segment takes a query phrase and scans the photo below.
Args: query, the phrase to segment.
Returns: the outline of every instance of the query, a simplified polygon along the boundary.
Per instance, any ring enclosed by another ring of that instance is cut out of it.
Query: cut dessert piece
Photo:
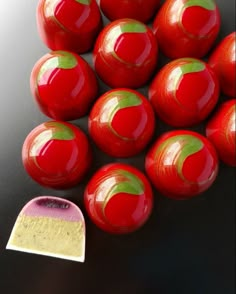
[[[30,253],[45,255],[54,257],[83,262],[85,257],[85,224],[83,215],[79,208],[73,203],[67,200],[51,196],[43,196],[35,198],[26,204],[18,216],[9,239],[6,249],[10,249]]]

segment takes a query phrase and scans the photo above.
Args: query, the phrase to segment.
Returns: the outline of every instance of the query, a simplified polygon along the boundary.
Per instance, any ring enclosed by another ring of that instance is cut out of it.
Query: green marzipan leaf
[[[109,116],[109,121],[111,122],[113,117],[118,110],[128,107],[136,106],[141,105],[142,102],[140,98],[136,95],[127,91],[116,91],[115,94],[119,97],[117,105],[113,108]],[[111,97],[114,97],[114,91],[111,95]]]
[[[183,142],[183,147],[178,159],[177,164],[177,166],[178,174],[182,174],[183,176],[182,170],[184,162],[188,157],[196,153],[202,149],[203,145],[202,141],[195,137],[190,135],[186,135],[179,139]]]
[[[188,63],[181,65],[181,69],[182,75],[189,73],[201,72],[202,71],[205,69],[205,64],[202,62],[198,60],[191,58],[187,58],[189,59],[184,58],[183,60],[188,62]]]
[[[75,1],[83,4],[88,5],[90,4],[91,0],[75,0]]]
[[[186,2],[185,7],[198,6],[202,7],[208,10],[215,10],[215,2],[212,0],[190,0]]]
[[[205,64],[202,62],[196,59],[192,58],[181,58],[183,59],[178,59],[186,62],[179,67],[175,68],[173,72],[174,76],[174,82],[173,80],[174,88],[177,89],[179,83],[182,76],[189,73],[194,73],[203,71],[205,68]],[[179,103],[180,103],[177,99],[175,100]]]
[[[115,94],[119,97],[123,97],[120,99],[118,99],[119,109],[125,108],[128,107],[137,106],[141,104],[141,100],[140,99],[136,94],[126,91],[116,91]],[[113,91],[112,96],[114,96],[114,92]]]
[[[110,195],[112,196],[119,193],[125,193],[135,195],[139,195],[139,193],[138,186],[137,188],[134,184],[133,186],[132,183],[128,182],[122,182],[118,184],[111,190],[111,194]]]
[[[111,198],[117,194],[121,193],[125,193],[136,196],[142,195],[144,192],[144,185],[142,181],[135,175],[129,172],[122,169],[123,170],[117,170],[114,175],[117,177],[118,176],[120,177],[120,181],[119,183],[115,183],[104,200],[103,208],[103,212],[105,216],[105,214],[104,210],[107,204]]]
[[[145,25],[139,22],[133,21],[132,22],[123,24],[121,25],[121,29],[122,33],[145,33],[147,30]]]
[[[47,121],[46,126],[48,126],[55,129],[55,133],[54,131],[51,139],[60,140],[70,140],[74,139],[75,136],[73,130],[72,130],[67,126],[62,123],[58,122],[48,122]]]
[[[125,180],[119,183],[115,186],[114,187],[109,194],[110,194],[110,198],[114,195],[120,193],[126,193],[134,195],[139,195],[143,194],[144,190],[144,187],[142,181],[135,175],[127,171],[121,170],[120,170],[116,172],[119,173]]]
[[[194,154],[201,150],[203,146],[203,144],[201,140],[191,135],[178,135],[168,139],[160,145],[156,152],[156,154],[163,153],[168,146],[173,144],[176,142],[180,142],[181,146],[181,149],[178,154],[176,165],[177,170],[178,174],[181,178],[184,178],[182,171],[183,165],[185,161],[189,156]]]
[[[38,74],[38,80],[39,82],[45,72],[51,69],[59,68],[62,69],[70,69],[74,68],[77,64],[77,61],[73,54],[63,51],[55,51],[56,54],[58,54],[58,56],[53,57],[47,60],[41,67]]]

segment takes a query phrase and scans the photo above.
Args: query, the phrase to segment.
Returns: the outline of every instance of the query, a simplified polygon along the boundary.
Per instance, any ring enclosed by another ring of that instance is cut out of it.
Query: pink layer
[[[20,214],[22,214],[30,216],[42,216],[62,219],[68,221],[83,221],[84,223],[84,218],[82,213],[80,209],[73,203],[67,200],[56,197],[50,196],[41,196],[36,198],[35,198],[30,201],[25,205]]]

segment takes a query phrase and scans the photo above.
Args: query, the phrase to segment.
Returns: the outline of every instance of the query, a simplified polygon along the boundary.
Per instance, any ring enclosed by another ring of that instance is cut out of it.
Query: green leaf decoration
[[[186,135],[179,138],[182,142],[183,145],[182,150],[177,161],[177,168],[178,174],[182,174],[183,176],[182,170],[184,162],[188,157],[196,153],[202,149],[203,148],[203,144],[201,140],[193,136],[189,135]]]
[[[215,10],[215,1],[213,0],[190,0],[186,2],[185,7],[199,6],[204,8],[208,10]]]
[[[122,33],[145,33],[147,30],[146,26],[140,22],[136,21],[131,21],[133,22],[128,22],[121,25],[121,29]]]
[[[189,73],[201,72],[202,71],[205,69],[205,64],[202,62],[196,59],[192,58],[183,58],[182,60],[187,62],[179,67],[181,67],[182,76],[183,75]]]
[[[135,94],[128,91],[116,91],[115,93],[118,98],[118,101],[111,110],[111,111],[108,118],[109,122],[108,124],[111,131],[117,136],[123,139],[130,139],[121,136],[113,129],[112,124],[112,120],[115,115],[119,110],[124,108],[138,106],[142,104],[142,100]],[[108,100],[110,97],[114,97],[114,92],[107,96]]]
[[[91,2],[91,0],[75,0],[76,2],[81,3],[85,5],[89,5]]]
[[[64,51],[54,51],[55,56],[47,60],[41,67],[38,74],[37,80],[40,81],[42,77],[48,70],[53,69],[59,68],[62,69],[70,69],[74,68],[77,64],[77,61],[74,55],[68,52]]]
[[[174,87],[174,89],[178,89],[178,85],[183,75],[190,73],[195,73],[203,71],[205,68],[205,64],[202,62],[196,59],[192,58],[182,58],[177,60],[181,61],[181,60],[186,63],[184,63],[177,68],[176,67],[172,73],[174,77],[173,83]],[[179,103],[179,102],[176,97],[176,95],[174,95],[174,99]]]
[[[121,193],[125,193],[130,194],[136,196],[142,195],[144,192],[144,185],[142,181],[135,175],[125,170],[117,170],[114,175],[115,177],[120,176],[120,181],[119,183],[115,183],[111,188],[104,202],[103,210],[106,206],[110,199],[117,194]]]
[[[107,96],[108,100],[110,97],[114,97],[114,94],[116,94],[118,98],[118,102],[114,108],[112,110],[109,116],[109,122],[111,122],[115,114],[119,109],[123,109],[123,108],[136,106],[141,105],[142,101],[141,100],[136,94],[126,91],[116,91]]]
[[[118,99],[118,101],[117,105],[113,108],[109,118],[109,121],[111,121],[114,115],[119,109],[123,109],[123,108],[136,106],[141,105],[142,101],[141,100],[136,94],[126,91],[116,91],[107,96],[108,98],[113,97],[115,96],[113,95],[117,95]]]
[[[182,171],[185,160],[190,156],[196,153],[202,149],[203,147],[203,142],[199,139],[191,135],[176,135],[176,136],[169,138],[164,142],[160,145],[156,152],[156,156],[159,156],[161,152],[162,154],[166,152],[166,148],[167,148],[171,145],[177,142],[182,146],[176,151],[177,153],[175,165],[179,176],[186,181]]]
[[[135,187],[137,186],[131,184],[131,183],[127,181],[128,182],[122,182],[116,185],[111,191],[111,196],[112,196],[119,193],[125,193],[135,195],[139,195],[139,191],[138,187]]]
[[[60,140],[70,140],[74,139],[75,135],[72,129],[71,129],[66,125],[62,123],[58,122],[49,122],[45,123],[47,127],[53,128],[55,130],[52,135],[51,139]]]

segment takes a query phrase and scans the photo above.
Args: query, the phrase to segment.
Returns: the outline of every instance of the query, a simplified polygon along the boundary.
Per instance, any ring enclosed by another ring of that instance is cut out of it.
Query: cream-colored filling
[[[85,249],[85,232],[83,223],[81,221],[77,222],[66,221],[62,219],[45,217],[34,217],[22,215],[19,215],[16,222],[11,235],[10,239],[8,243],[9,250],[11,246],[15,248],[18,247],[22,249],[20,250],[26,249],[26,251],[35,252],[44,254],[48,253],[54,256],[61,255],[75,257],[83,257]]]

